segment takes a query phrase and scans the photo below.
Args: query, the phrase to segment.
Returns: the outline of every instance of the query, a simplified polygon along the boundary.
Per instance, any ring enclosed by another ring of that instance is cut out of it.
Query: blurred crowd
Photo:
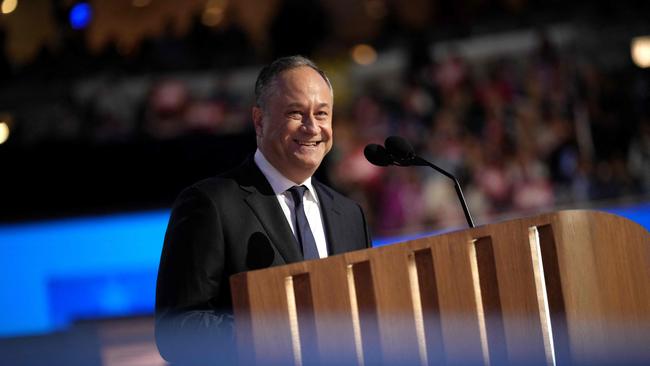
[[[483,223],[508,213],[518,215],[547,211],[560,207],[573,207],[590,202],[650,194],[650,85],[647,73],[609,72],[588,61],[580,61],[570,52],[560,52],[542,37],[539,47],[525,57],[505,57],[478,64],[471,64],[459,56],[452,55],[438,62],[411,54],[410,69],[405,70],[401,92],[391,98],[368,89],[355,99],[348,115],[337,117],[335,161],[330,172],[333,180],[366,206],[375,234],[380,236],[402,234],[464,226],[465,220],[451,180],[429,168],[373,167],[364,160],[363,147],[368,143],[381,143],[387,135],[400,135],[411,141],[419,155],[456,175],[461,183],[471,211]]]
[[[381,86],[392,77],[369,79],[353,93],[338,87],[334,120],[335,146],[325,166],[324,176],[334,185],[363,204],[374,232],[378,237],[465,226],[465,220],[451,180],[428,168],[374,167],[363,157],[363,149],[367,143],[382,143],[387,136],[398,135],[408,139],[419,155],[456,175],[462,186],[471,211],[479,223],[507,214],[529,214],[591,202],[650,194],[650,78],[641,69],[609,70],[574,54],[572,50],[560,50],[540,35],[538,46],[524,57],[503,55],[493,59],[477,62],[452,53],[438,60],[433,60],[425,45],[418,45],[404,55],[406,60],[390,90]],[[197,86],[188,80],[169,78],[150,83],[129,125],[113,115],[119,108],[103,105],[115,100],[109,97],[90,98],[95,102],[92,119],[99,123],[95,138],[114,139],[119,131],[149,139],[166,140],[193,133],[221,134],[250,132],[250,89],[237,93],[227,78],[219,78],[220,83],[201,95]],[[323,62],[331,67],[335,78],[350,67]],[[131,127],[121,130],[119,124]]]
[[[466,225],[451,181],[429,168],[374,167],[362,155],[367,143],[382,143],[387,136],[400,135],[407,139],[421,156],[458,176],[471,211],[480,224],[510,213],[527,214],[588,202],[650,195],[650,78],[647,71],[629,67],[609,69],[578,55],[575,50],[558,48],[540,35],[539,44],[525,55],[503,55],[478,62],[453,52],[443,57],[433,58],[428,44],[414,43],[412,48],[399,50],[405,60],[390,92],[381,86],[390,80],[368,79],[353,92],[338,87],[334,119],[335,147],[325,164],[324,175],[335,187],[363,203],[376,236],[397,235]],[[241,65],[235,68],[143,76],[100,73],[94,78],[74,82],[64,93],[52,93],[58,87],[51,83],[40,96],[29,89],[30,98],[20,98],[20,89],[11,90],[16,96],[16,134],[12,143],[30,144],[49,139],[77,140],[84,139],[98,143],[112,143],[144,139],[150,141],[172,140],[190,134],[242,134],[251,132],[250,110],[256,67]],[[349,73],[351,60],[344,63],[315,59],[336,75]],[[168,38],[149,50],[183,56],[184,52],[173,51],[174,41]],[[203,62],[233,63],[215,57],[194,58]],[[196,34],[197,39],[210,43],[216,35]],[[222,35],[224,42],[240,34],[233,30],[230,35]],[[244,49],[237,59],[247,59]],[[164,62],[169,57],[153,57]],[[37,101],[42,108],[32,108]]]

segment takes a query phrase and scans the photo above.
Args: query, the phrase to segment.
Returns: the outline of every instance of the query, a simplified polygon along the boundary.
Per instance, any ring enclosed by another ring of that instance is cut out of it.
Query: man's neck
[[[269,159],[264,155],[263,151],[258,148],[255,154],[255,161],[259,164],[260,160],[262,160],[262,163],[269,166],[273,172],[280,175],[287,180],[291,181],[297,185],[300,185],[309,180],[312,176],[314,172],[306,173],[308,174],[294,175],[288,173],[288,172],[279,170],[276,163],[275,164]]]
[[[275,193],[280,193],[294,185],[304,185],[311,186],[311,177],[307,177],[306,179],[297,181],[288,177],[281,172],[264,156],[260,149],[255,152],[254,159],[255,163],[260,169],[271,185]]]

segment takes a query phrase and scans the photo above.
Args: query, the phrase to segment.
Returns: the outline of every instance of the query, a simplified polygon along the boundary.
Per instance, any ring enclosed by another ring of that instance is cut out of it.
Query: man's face
[[[253,117],[257,138],[258,146],[266,158],[276,169],[289,179],[297,183],[301,183],[313,174],[332,147],[332,119],[333,97],[328,84],[319,73],[309,67],[301,67],[285,71],[275,78],[274,85],[271,85],[263,107],[253,107]]]

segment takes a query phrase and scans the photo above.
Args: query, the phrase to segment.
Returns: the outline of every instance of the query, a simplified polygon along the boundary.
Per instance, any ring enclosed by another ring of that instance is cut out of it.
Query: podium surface
[[[595,211],[571,210],[513,220],[401,243],[234,275],[231,281],[239,354],[244,364],[337,364],[354,365],[399,364],[427,365],[436,364],[650,364],[650,235],[644,228],[622,217]]]

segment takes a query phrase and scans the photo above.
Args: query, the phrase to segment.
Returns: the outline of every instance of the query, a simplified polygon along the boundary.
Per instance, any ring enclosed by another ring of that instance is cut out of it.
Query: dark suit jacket
[[[198,363],[225,362],[225,350],[232,350],[232,306],[229,281],[231,275],[245,271],[296,262],[303,260],[302,253],[270,185],[251,157],[238,168],[221,176],[201,181],[184,190],[177,199],[173,207],[165,238],[158,275],[156,299],[156,340],[161,353],[168,361],[188,363],[194,359]],[[371,242],[364,215],[359,205],[313,179],[313,184],[318,194],[324,223],[329,255],[367,248]]]

